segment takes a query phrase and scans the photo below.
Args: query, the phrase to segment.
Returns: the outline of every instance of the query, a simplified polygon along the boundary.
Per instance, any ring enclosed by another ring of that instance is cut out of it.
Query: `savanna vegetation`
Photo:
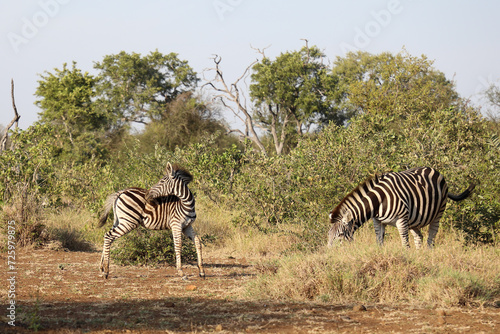
[[[229,250],[253,258],[261,274],[247,289],[254,297],[329,302],[359,301],[382,302],[408,302],[449,305],[482,305],[500,298],[500,255],[498,250],[500,226],[500,130],[498,118],[499,88],[495,85],[485,91],[490,106],[474,106],[456,92],[455,85],[424,56],[415,57],[404,51],[397,54],[350,53],[328,64],[319,48],[306,46],[300,50],[285,52],[271,60],[261,51],[261,59],[242,71],[244,75],[231,84],[224,80],[221,57],[214,58],[213,80],[203,82],[195,71],[175,53],[164,55],[157,51],[144,55],[122,52],[95,63],[93,75],[77,67],[75,63],[41,74],[36,94],[40,120],[25,130],[12,130],[0,158],[0,190],[3,222],[15,220],[18,246],[39,245],[57,242],[69,250],[100,250],[104,229],[96,229],[97,216],[108,194],[130,186],[149,188],[162,177],[167,161],[183,165],[195,176],[190,188],[196,193],[198,218],[194,226],[207,248]],[[355,235],[355,241],[338,249],[325,250],[329,211],[356,185],[374,173],[398,171],[417,166],[432,166],[444,174],[452,193],[462,192],[473,181],[478,187],[467,201],[448,204],[434,250],[403,250],[395,231],[388,229],[388,242],[383,248],[376,246],[374,233],[368,224]],[[168,233],[137,230],[114,243],[112,259],[123,264],[171,262],[172,243]],[[242,122],[239,129],[225,122],[228,114],[234,113]],[[188,241],[182,258],[190,260],[195,250]],[[249,92],[244,91],[244,80],[249,82]],[[481,107],[494,112],[481,113]]]

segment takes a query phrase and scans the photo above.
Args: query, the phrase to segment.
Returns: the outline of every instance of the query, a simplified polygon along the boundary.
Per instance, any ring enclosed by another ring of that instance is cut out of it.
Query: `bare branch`
[[[19,128],[18,127],[18,122],[20,118],[20,116],[18,113],[17,108],[15,103],[14,90],[14,82],[12,78],[11,81],[11,95],[13,110],[14,110],[15,116],[13,120],[15,123],[15,129]]]
[[[250,72],[252,67],[259,61],[257,60],[248,65],[241,76],[237,78],[234,82],[228,84],[225,79],[222,71],[220,65],[222,58],[215,54],[212,58],[215,66],[209,70],[215,73],[215,77],[202,86],[205,87],[209,87],[218,93],[214,98],[221,101],[222,105],[233,113],[245,126],[245,133],[241,130],[228,128],[228,133],[238,133],[242,139],[249,139],[256,144],[264,155],[267,156],[267,152],[258,135],[255,129],[255,123],[250,112],[246,106],[246,99],[241,93],[238,85],[247,77]]]
[[[11,122],[10,122],[6,128],[1,140],[0,141],[0,152],[4,151],[6,147],[8,136],[8,132],[13,125],[15,124],[15,129],[17,129],[20,116],[18,113],[17,108],[15,103],[14,92],[14,82],[12,78],[11,81],[11,95],[13,108],[15,115]]]
[[[265,50],[271,47],[271,44],[261,49],[251,46],[250,47],[257,52],[262,55],[263,58],[266,58],[265,54]]]
[[[227,134],[234,133],[236,133],[241,134],[239,135],[244,138],[247,136],[239,129],[228,129]]]

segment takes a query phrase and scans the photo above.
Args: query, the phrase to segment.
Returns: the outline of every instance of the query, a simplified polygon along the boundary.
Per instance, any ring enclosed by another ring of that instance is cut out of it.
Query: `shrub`
[[[139,228],[118,239],[112,246],[111,252],[111,256],[115,261],[121,265],[156,265],[162,263],[167,263],[174,266],[176,263],[172,233],[169,231],[155,231]],[[189,262],[197,260],[196,250],[193,242],[183,236],[182,241],[182,246],[181,257],[183,261]]]
[[[390,171],[399,171],[418,166],[429,166],[438,169],[445,177],[451,192],[457,193],[463,191],[472,182],[480,182],[471,198],[464,202],[450,204],[442,220],[442,227],[465,232],[467,242],[493,242],[500,228],[500,154],[489,145],[491,140],[484,121],[475,110],[457,108],[436,111],[431,120],[416,114],[403,118],[362,115],[353,119],[347,128],[331,125],[316,136],[301,140],[297,148],[287,156],[267,158],[254,154],[250,151],[245,152],[241,166],[233,177],[232,196],[231,200],[240,214],[235,222],[241,225],[249,224],[265,231],[284,224],[302,225],[303,241],[308,247],[324,244],[329,211],[351,190],[364,179],[375,173]]]

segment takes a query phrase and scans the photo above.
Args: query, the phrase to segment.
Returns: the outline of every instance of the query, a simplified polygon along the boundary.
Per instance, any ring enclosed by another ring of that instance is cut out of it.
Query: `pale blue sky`
[[[269,47],[265,53],[272,58],[282,52],[300,49],[304,44],[304,39],[321,48],[331,61],[351,47],[374,53],[386,51],[397,53],[404,47],[413,56],[426,55],[435,61],[434,66],[456,82],[458,93],[477,102],[477,92],[486,88],[487,82],[497,82],[500,78],[500,2],[481,0],[477,1],[455,0],[438,1],[422,0],[299,1],[295,0],[186,0],[182,1],[162,0],[151,1],[113,0],[106,1],[86,0],[0,0],[0,47],[2,58],[0,65],[0,124],[6,125],[13,116],[10,95],[10,79],[14,78],[16,103],[21,116],[20,127],[26,128],[37,119],[38,108],[34,105],[38,74],[62,67],[62,63],[75,61],[80,69],[94,74],[93,63],[108,55],[124,51],[145,54],[156,49],[163,53],[175,52],[201,75],[204,69],[212,66],[211,56],[218,53],[223,59],[221,65],[228,80],[238,77],[250,62],[258,57],[251,47],[260,48]]]

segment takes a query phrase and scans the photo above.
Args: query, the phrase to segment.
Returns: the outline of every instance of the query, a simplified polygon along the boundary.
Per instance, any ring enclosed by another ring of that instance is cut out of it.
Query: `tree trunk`
[[[0,141],[0,153],[4,151],[6,148],[6,146],[8,138],[8,132],[13,125],[15,124],[15,129],[17,129],[20,116],[18,113],[17,108],[15,104],[14,91],[14,82],[12,78],[11,80],[11,95],[13,108],[15,115],[11,122],[8,124]]]

